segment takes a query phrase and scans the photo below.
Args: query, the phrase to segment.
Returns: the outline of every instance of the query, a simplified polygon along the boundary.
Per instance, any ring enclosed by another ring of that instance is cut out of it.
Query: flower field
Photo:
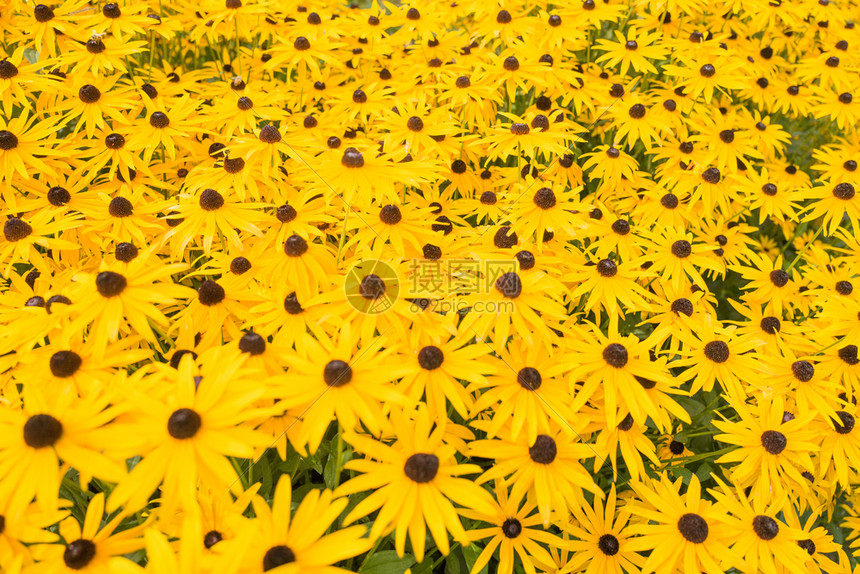
[[[204,0],[195,1],[3,0],[0,97],[0,573],[187,574],[475,574],[860,573],[860,427],[860,283],[860,171],[860,50],[860,3],[850,0],[573,0],[561,2],[450,0]]]

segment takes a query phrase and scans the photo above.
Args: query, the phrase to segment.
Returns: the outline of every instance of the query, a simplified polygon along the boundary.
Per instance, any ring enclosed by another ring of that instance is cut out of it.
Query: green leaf
[[[323,476],[325,484],[328,489],[334,489],[335,478],[336,470],[336,455],[329,457],[325,465]]]
[[[24,50],[23,54],[25,59],[31,64],[34,64],[39,61],[39,52],[31,48],[29,48]]]
[[[416,562],[415,558],[411,555],[407,554],[402,558],[398,557],[396,551],[392,550],[376,552],[359,571],[362,574],[402,574]]]
[[[463,547],[463,556],[464,556],[467,569],[470,573],[482,550],[474,542],[467,547]],[[476,574],[488,574],[488,564],[483,565],[485,566]]]
[[[452,551],[446,559],[445,562],[445,574],[466,574],[468,573],[462,551]]]

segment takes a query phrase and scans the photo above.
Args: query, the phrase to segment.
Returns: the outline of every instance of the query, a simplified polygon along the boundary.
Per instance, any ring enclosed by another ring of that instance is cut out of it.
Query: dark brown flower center
[[[424,126],[423,120],[419,117],[415,116],[411,116],[407,121],[407,128],[411,131],[415,132],[419,132],[423,130]]]
[[[435,346],[430,345],[422,348],[418,354],[418,362],[421,367],[426,370],[434,370],[440,367],[444,360],[444,355],[441,349]]]
[[[437,474],[439,467],[439,459],[435,454],[417,453],[409,456],[404,465],[404,472],[407,477],[413,481],[420,484],[426,483],[432,481]]]
[[[677,315],[683,314],[689,317],[692,316],[694,310],[692,302],[686,298],[680,298],[673,301],[670,307],[672,312],[673,312]]]
[[[199,206],[206,211],[214,211],[220,209],[225,203],[224,197],[217,191],[210,188],[202,190],[199,200]]]
[[[222,535],[218,530],[213,530],[206,533],[203,540],[205,549],[209,549],[223,539]]]
[[[323,378],[325,383],[330,387],[340,387],[345,385],[352,381],[353,372],[349,364],[341,360],[330,360],[325,366],[323,370]]]
[[[6,151],[14,149],[18,146],[18,138],[14,134],[7,130],[0,130],[0,150],[4,150]]]
[[[78,354],[70,350],[63,350],[54,353],[50,358],[49,365],[51,372],[55,377],[62,378],[72,377],[82,365],[82,359]]]
[[[213,306],[219,304],[225,299],[226,295],[224,288],[215,281],[206,278],[201,284],[198,289],[198,299],[201,304],[205,306]]]
[[[359,285],[359,294],[364,298],[368,300],[377,300],[384,296],[386,291],[386,286],[384,280],[376,274],[369,274],[363,277]]]
[[[718,184],[721,179],[721,175],[720,170],[714,167],[710,167],[703,171],[701,175],[702,179],[708,183],[713,184]]]
[[[263,571],[266,572],[290,563],[295,562],[295,556],[292,550],[287,545],[280,545],[269,548],[265,554],[263,560]]]
[[[620,545],[618,539],[614,535],[606,533],[600,536],[598,543],[598,548],[605,556],[614,556],[620,551]]]
[[[379,217],[381,222],[388,225],[394,225],[398,223],[402,220],[402,215],[398,206],[391,204],[383,206],[380,210]]]
[[[609,259],[603,259],[597,263],[596,268],[597,271],[600,276],[608,278],[616,275],[618,270],[617,264],[613,260]]]
[[[687,240],[678,240],[673,243],[671,247],[671,251],[673,255],[679,258],[685,258],[690,256],[692,252],[691,245]]]
[[[69,543],[65,548],[63,555],[63,560],[66,566],[73,570],[81,570],[91,563],[96,554],[96,546],[92,541],[85,539],[78,539]]]
[[[534,268],[536,261],[534,254],[526,250],[522,250],[516,254],[516,258],[519,264],[520,270],[528,270]]]
[[[96,288],[100,295],[106,298],[110,298],[120,295],[127,286],[127,279],[122,275],[112,271],[104,271],[97,274],[95,283]]]
[[[14,242],[20,241],[30,235],[33,230],[29,224],[18,218],[13,217],[7,220],[4,224],[3,232],[7,241]]]
[[[268,124],[262,127],[259,136],[259,140],[264,143],[273,144],[281,141],[282,137],[278,129],[270,124]]]
[[[295,234],[286,239],[284,245],[284,251],[287,256],[292,257],[299,257],[305,254],[309,248],[307,241],[299,235]]]
[[[686,540],[695,544],[703,543],[707,539],[709,532],[709,528],[707,523],[704,518],[697,514],[693,513],[686,513],[679,518],[677,525],[678,530]]]
[[[701,76],[708,78],[715,76],[716,71],[715,67],[711,64],[706,64],[701,67],[699,71]]]
[[[344,167],[351,168],[359,168],[364,166],[364,159],[361,153],[355,148],[349,147],[345,149],[341,162]]]
[[[168,116],[164,113],[159,111],[155,111],[150,117],[149,122],[151,126],[158,129],[162,129],[168,127],[170,123]]]
[[[238,256],[232,260],[230,266],[230,270],[233,274],[237,275],[241,275],[250,270],[252,266],[250,261],[246,258],[242,256]]]
[[[39,4],[34,7],[34,16],[37,21],[41,23],[47,22],[51,20],[55,17],[54,11],[50,7],[43,4]]]
[[[855,417],[852,415],[844,411],[837,411],[836,414],[839,420],[831,419],[835,429],[838,434],[847,434],[851,433],[855,425]]]
[[[809,382],[814,376],[815,371],[814,367],[810,362],[803,360],[792,362],[791,368],[793,376],[798,380],[802,382]]]
[[[646,114],[646,108],[642,103],[637,103],[630,107],[628,112],[630,117],[634,119],[639,119],[643,118]]]
[[[506,272],[497,279],[495,283],[495,287],[505,298],[514,299],[519,297],[522,292],[522,282],[518,274],[514,272]]]
[[[766,333],[772,335],[780,331],[781,327],[781,322],[778,318],[771,316],[767,317],[763,317],[760,322],[760,328]]]
[[[679,203],[678,197],[671,193],[667,193],[661,197],[660,204],[665,208],[670,209],[674,209],[678,207]]]
[[[838,199],[845,200],[852,200],[855,194],[855,189],[852,184],[843,182],[838,184],[833,188],[832,192],[833,196]]]
[[[202,420],[200,415],[195,411],[189,408],[180,408],[172,413],[168,419],[167,425],[167,429],[170,436],[176,439],[181,440],[193,438],[202,426]]]
[[[501,526],[501,529],[505,537],[510,539],[517,538],[522,532],[522,526],[519,520],[515,518],[511,517],[506,519]]]
[[[98,101],[101,97],[101,93],[99,89],[94,86],[89,84],[86,84],[80,88],[79,93],[79,98],[83,103],[88,104],[94,103]]]
[[[48,414],[38,414],[30,417],[26,422],[23,428],[23,437],[26,444],[31,448],[38,449],[52,446],[62,437],[63,431],[63,426],[61,422],[54,417]]]
[[[133,260],[137,257],[139,252],[138,248],[131,243],[127,242],[121,242],[116,245],[115,250],[115,256],[118,261],[127,263]]]
[[[537,435],[535,442],[529,449],[530,458],[535,462],[539,464],[549,464],[553,462],[557,455],[557,445],[553,438],[547,435]]]
[[[729,359],[730,353],[728,345],[723,341],[716,340],[708,343],[704,346],[704,355],[710,360],[716,363],[724,363]]]
[[[860,359],[858,359],[858,346],[851,344],[846,346],[839,349],[837,354],[841,360],[847,364],[852,366],[860,363]]]
[[[762,432],[761,439],[761,444],[769,454],[777,455],[784,451],[787,445],[787,440],[784,434],[778,431],[769,430]]]
[[[283,306],[286,312],[291,315],[296,315],[302,313],[304,310],[297,298],[296,292],[292,292],[285,297]]]
[[[18,68],[13,64],[4,58],[3,60],[0,60],[0,79],[9,79],[16,76],[18,73]]]
[[[611,343],[605,347],[602,354],[603,358],[608,365],[617,368],[622,368],[627,364],[629,357],[627,349],[622,345],[618,343]]]
[[[102,10],[103,14],[106,18],[112,19],[116,19],[121,17],[121,10],[117,3],[108,3],[104,5]]]
[[[542,377],[539,371],[532,367],[525,367],[519,371],[517,375],[517,381],[525,390],[536,391],[541,387],[542,381]]]
[[[546,210],[556,206],[556,198],[554,192],[549,188],[544,187],[537,190],[534,195],[533,200],[534,204],[540,208]]]
[[[770,280],[775,287],[781,288],[788,284],[789,276],[787,272],[781,269],[777,269],[770,272],[769,276]]]
[[[774,539],[779,534],[779,527],[777,522],[773,518],[763,515],[756,515],[753,520],[753,529],[756,535],[761,539],[767,541]]]
[[[502,225],[494,235],[494,245],[501,249],[506,249],[515,246],[518,242],[518,237],[516,233],[510,231],[510,227]]]
[[[248,332],[241,337],[238,344],[238,348],[243,352],[253,356],[261,355],[266,351],[266,341],[260,334],[253,332]]]

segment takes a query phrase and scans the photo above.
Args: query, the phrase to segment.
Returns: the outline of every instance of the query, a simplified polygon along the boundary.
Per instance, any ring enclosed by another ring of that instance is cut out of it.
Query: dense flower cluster
[[[340,0],[5,1],[0,9],[5,54],[0,63],[0,194],[4,218],[0,254],[0,569],[6,572],[179,573],[427,573],[852,572],[851,540],[860,534],[855,486],[860,483],[860,288],[854,293],[860,254],[860,131],[858,2],[830,0],[575,0],[563,2],[432,0],[351,5]]]

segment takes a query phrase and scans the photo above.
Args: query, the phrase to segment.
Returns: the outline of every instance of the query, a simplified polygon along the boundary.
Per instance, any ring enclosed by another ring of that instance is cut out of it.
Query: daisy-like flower
[[[133,568],[133,564],[124,556],[142,548],[145,544],[141,535],[147,524],[116,531],[127,515],[121,512],[103,524],[105,509],[105,493],[98,493],[89,501],[82,526],[76,518],[71,516],[60,522],[59,531],[66,544],[45,544],[36,546],[33,551],[39,563],[31,570],[38,573],[59,572],[71,574],[82,571],[121,571]]]
[[[701,322],[694,327],[692,336],[686,337],[685,343],[688,347],[684,353],[687,357],[672,364],[677,367],[688,367],[680,376],[693,381],[691,392],[695,392],[701,389],[708,390],[712,389],[715,381],[719,381],[723,389],[734,402],[741,403],[748,394],[747,387],[759,388],[755,381],[759,380],[755,373],[755,360],[747,354],[757,346],[753,341],[742,341],[734,336],[734,329],[715,325],[713,315],[706,315]]]
[[[135,332],[146,339],[154,341],[156,337],[148,321],[165,326],[170,323],[159,307],[193,295],[193,291],[182,285],[174,284],[170,276],[186,268],[185,264],[156,264],[154,253],[157,246],[153,246],[126,265],[121,263],[103,264],[103,269],[94,274],[80,274],[74,278],[81,284],[70,310],[74,314],[73,328],[89,327],[89,338],[96,343],[95,354],[101,356],[109,343],[117,340],[121,333]]]
[[[162,145],[168,157],[172,159],[176,158],[177,148],[192,151],[189,139],[192,135],[203,131],[199,126],[199,121],[195,110],[199,104],[187,94],[169,102],[160,100],[153,101],[147,97],[144,101],[146,106],[145,119],[135,126],[133,135],[129,139],[129,144],[136,149],[142,149],[145,161],[149,163],[156,150]]]
[[[468,418],[470,410],[474,409],[474,397],[460,381],[464,380],[479,388],[484,388],[488,383],[487,376],[499,370],[497,366],[481,359],[491,351],[484,345],[468,345],[473,336],[472,332],[464,331],[458,333],[453,321],[449,322],[454,333],[446,332],[438,334],[422,334],[412,349],[404,351],[404,361],[410,368],[397,386],[413,403],[418,403],[423,397],[429,413],[434,419],[447,418],[447,407],[449,403],[464,419]]]
[[[284,406],[304,412],[309,422],[303,425],[299,444],[307,444],[310,451],[315,453],[330,422],[336,419],[343,428],[353,431],[361,421],[375,436],[389,427],[383,412],[383,403],[393,406],[406,404],[406,399],[392,383],[408,371],[406,366],[381,368],[394,349],[386,346],[385,332],[378,338],[360,347],[351,328],[347,323],[336,336],[327,335],[309,343],[304,353],[283,357],[290,369],[289,374],[284,376],[279,395]]]
[[[815,433],[809,429],[814,416],[810,414],[785,417],[781,402],[770,405],[762,403],[754,410],[744,405],[735,405],[740,418],[738,422],[714,420],[713,424],[724,433],[714,436],[715,440],[741,447],[717,459],[718,463],[740,463],[731,470],[732,481],[740,488],[752,487],[752,492],[755,497],[766,499],[775,492],[788,493],[796,487],[803,489],[807,488],[807,481],[800,473],[815,471],[809,454],[818,448],[813,442]]]
[[[667,51],[659,42],[662,35],[658,32],[652,33],[632,29],[626,36],[616,29],[614,33],[616,41],[597,39],[597,48],[607,53],[596,59],[596,63],[605,63],[611,67],[621,66],[619,72],[623,77],[632,66],[636,73],[654,73],[658,71],[649,60],[660,60],[666,55]]]
[[[555,535],[540,529],[541,519],[538,514],[533,514],[536,505],[533,501],[513,500],[508,495],[508,487],[504,481],[497,479],[494,483],[497,511],[490,515],[464,509],[462,514],[468,518],[490,524],[490,527],[474,529],[468,532],[470,540],[475,541],[490,538],[477,558],[472,568],[472,572],[478,572],[487,565],[498,548],[499,558],[498,573],[509,574],[513,572],[517,556],[526,573],[536,573],[535,564],[552,564],[552,557],[541,544],[556,547],[564,545],[563,541]]]
[[[253,507],[257,516],[252,544],[248,552],[247,564],[252,565],[247,571],[257,573],[280,570],[286,572],[293,570],[315,574],[341,574],[349,571],[333,565],[339,562],[366,552],[372,545],[372,538],[364,538],[365,528],[361,526],[342,528],[327,534],[328,527],[343,513],[348,503],[347,498],[334,498],[331,491],[312,490],[303,497],[296,510],[292,509],[292,487],[289,475],[282,475],[275,489],[271,506],[258,495],[253,498]]]
[[[574,553],[571,560],[564,566],[571,571],[578,571],[583,569],[598,574],[607,574],[621,572],[636,572],[643,566],[644,560],[641,555],[630,549],[631,532],[630,521],[630,512],[618,502],[615,485],[612,485],[605,503],[596,496],[593,505],[586,505],[573,512],[573,521],[564,525],[564,531],[569,533],[576,539],[570,542],[570,548]]]
[[[239,374],[243,361],[239,352],[216,349],[209,354],[208,368],[195,376],[193,361],[181,361],[167,379],[160,382],[167,386],[163,396],[153,396],[141,390],[128,388],[124,391],[134,394],[135,409],[112,427],[111,451],[141,453],[142,459],[110,494],[109,509],[144,507],[154,489],[161,487],[164,512],[169,513],[177,508],[190,509],[196,504],[198,480],[203,479],[211,486],[235,491],[242,486],[235,469],[227,460],[227,456],[252,458],[255,448],[266,444],[266,436],[245,424],[256,414],[251,405],[265,393],[265,387],[240,382],[253,373]]]
[[[357,471],[359,475],[340,486],[336,494],[347,495],[373,488],[374,492],[350,511],[344,522],[348,523],[379,510],[370,532],[371,538],[376,538],[384,533],[394,531],[395,547],[399,556],[403,556],[408,533],[413,552],[419,561],[424,559],[426,532],[428,528],[440,551],[447,556],[450,549],[448,531],[460,544],[468,545],[470,540],[451,501],[486,516],[496,516],[497,508],[488,492],[461,476],[477,473],[481,468],[471,464],[459,464],[455,456],[455,449],[444,441],[445,425],[434,426],[425,408],[413,413],[394,410],[391,415],[392,425],[396,432],[397,441],[390,445],[350,432],[345,439],[358,451],[366,454],[367,458],[354,459],[346,463],[345,468]]]
[[[182,222],[165,233],[164,239],[174,237],[172,248],[175,253],[185,253],[187,245],[193,241],[201,244],[205,253],[211,253],[214,237],[224,238],[235,248],[242,248],[242,240],[237,230],[245,235],[263,237],[263,232],[256,224],[262,223],[264,217],[259,210],[267,204],[235,201],[230,197],[225,198],[223,194],[214,189],[208,188],[203,190],[196,196],[188,197],[185,202],[171,208],[171,217],[182,217]]]
[[[80,224],[77,217],[68,217],[55,220],[50,212],[43,211],[28,219],[22,219],[18,217],[10,217],[3,223],[3,237],[4,241],[0,242],[0,264],[3,276],[8,277],[14,264],[21,263],[31,263],[38,271],[49,274],[49,262],[38,248],[60,250],[71,250],[76,248],[75,244],[63,239],[56,238],[57,233],[76,227]]]
[[[743,78],[741,71],[745,63],[742,59],[726,56],[707,57],[707,61],[695,62],[690,62],[684,67],[669,64],[663,68],[667,74],[680,78],[680,84],[693,99],[701,95],[706,103],[710,103],[714,97],[715,93],[724,92],[733,89],[740,89],[744,87]]]
[[[594,309],[607,313],[610,323],[616,324],[624,311],[618,303],[623,303],[625,309],[629,311],[649,311],[653,308],[649,300],[654,297],[636,282],[636,278],[641,277],[641,273],[633,263],[620,263],[611,258],[598,260],[594,265],[585,264],[575,266],[570,274],[562,276],[562,282],[575,284],[576,288],[572,293],[573,298],[580,298],[588,294],[583,308],[587,311]]]
[[[804,191],[802,197],[813,201],[804,221],[812,221],[822,217],[824,222],[822,228],[827,235],[831,235],[839,225],[843,218],[847,215],[854,230],[858,229],[860,224],[860,199],[855,199],[855,180],[836,182],[827,182],[823,185]]]
[[[566,382],[552,370],[556,359],[540,344],[529,347],[522,344],[513,343],[500,353],[501,364],[493,370],[497,372],[485,382],[471,385],[470,390],[481,390],[480,396],[475,402],[474,411],[478,412],[492,408],[492,422],[486,430],[488,437],[493,438],[503,426],[510,426],[510,438],[516,440],[522,431],[526,434],[529,442],[533,443],[539,434],[549,434],[553,428],[569,429],[564,425],[576,415],[569,406],[572,398]]]
[[[93,31],[91,37],[73,50],[66,52],[59,57],[61,62],[67,66],[72,66],[71,72],[88,71],[95,75],[105,72],[110,73],[115,71],[125,73],[129,72],[126,66],[127,57],[145,50],[146,41],[131,41],[114,38]]]
[[[680,494],[681,478],[672,483],[665,474],[649,483],[643,482],[632,484],[638,498],[625,507],[632,515],[643,518],[643,522],[631,525],[628,532],[639,536],[628,541],[628,548],[633,551],[652,550],[642,567],[645,571],[674,571],[680,567],[691,568],[710,574],[720,574],[733,564],[741,564],[739,557],[729,548],[731,541],[730,518],[722,508],[702,498],[701,485],[697,476],[692,475],[685,494]]]
[[[807,571],[806,565],[811,562],[811,558],[798,543],[802,535],[799,531],[777,519],[783,508],[784,496],[747,496],[739,487],[732,489],[722,485],[723,489],[715,489],[710,491],[722,507],[731,514],[732,519],[728,526],[731,530],[732,550],[750,570],[772,574],[783,571],[802,573]]]
[[[55,133],[60,126],[61,119],[57,116],[41,119],[37,116],[23,112],[9,120],[0,117],[0,168],[0,182],[8,180],[17,174],[26,179],[31,177],[31,171],[56,175],[54,169],[42,159],[62,155],[63,151],[55,147],[57,142]]]
[[[568,190],[554,190],[548,187],[542,187],[535,190],[533,194],[528,189],[523,192],[524,197],[518,199],[515,205],[509,207],[509,212],[505,215],[515,222],[511,227],[512,231],[525,238],[535,237],[539,246],[543,243],[543,238],[546,232],[556,233],[561,232],[574,237],[578,230],[587,226],[576,214],[582,211],[587,211],[588,207],[579,201],[579,187]]]
[[[742,296],[745,302],[753,304],[759,304],[770,303],[777,314],[781,313],[783,308],[791,299],[796,290],[796,283],[792,280],[788,272],[782,269],[783,261],[781,256],[774,261],[763,255],[753,257],[751,262],[755,267],[734,267],[748,283],[745,287],[746,292]]]
[[[61,469],[60,460],[80,470],[82,482],[87,483],[93,476],[116,483],[126,476],[125,466],[121,459],[106,455],[102,451],[111,447],[114,426],[112,421],[125,410],[124,406],[111,403],[117,400],[115,391],[79,398],[74,388],[68,387],[50,395],[43,390],[28,387],[20,398],[6,394],[10,402],[0,410],[0,423],[4,438],[0,448],[0,498],[17,507],[28,504],[35,497],[39,507],[46,511],[57,511],[60,485],[64,473]]]
[[[552,514],[566,516],[569,510],[577,509],[586,504],[583,489],[601,497],[602,492],[581,464],[584,460],[594,457],[596,453],[591,446],[582,442],[576,430],[564,432],[555,427],[550,434],[540,434],[530,443],[527,433],[520,433],[518,439],[511,439],[509,427],[501,430],[498,438],[477,440],[469,443],[470,453],[494,459],[496,464],[480,476],[478,484],[502,477],[512,484],[510,498],[518,500],[527,495],[536,501],[543,526],[549,525]],[[488,426],[485,421],[474,421],[473,426],[484,431]]]

